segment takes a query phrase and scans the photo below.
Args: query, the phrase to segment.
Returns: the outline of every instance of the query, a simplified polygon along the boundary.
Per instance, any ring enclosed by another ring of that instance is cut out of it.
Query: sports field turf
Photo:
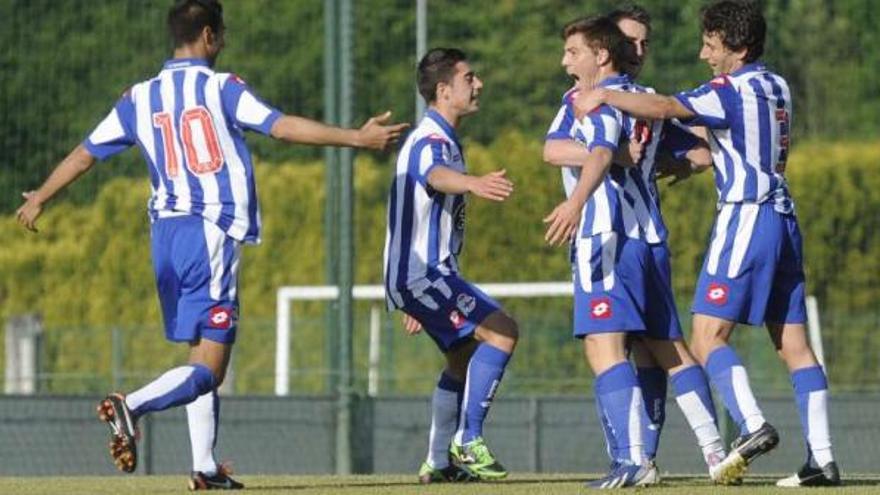
[[[413,475],[325,476],[267,476],[245,475],[237,477],[248,486],[245,491],[267,495],[282,494],[332,494],[347,495],[380,494],[453,494],[457,495],[486,494],[496,495],[571,494],[589,492],[583,485],[586,476],[567,474],[521,474],[501,482],[467,484],[418,486]],[[28,478],[0,477],[0,495],[21,494],[35,495],[40,494],[158,494],[187,493],[185,476],[120,476],[107,477],[34,477]],[[677,494],[683,495],[725,493],[740,493],[746,495],[785,494],[807,493],[814,495],[829,493],[863,494],[880,493],[880,477],[859,477],[846,479],[843,489],[782,489],[771,486],[775,479],[750,476],[742,487],[716,487],[701,478],[668,476],[660,486],[634,490],[640,493]]]

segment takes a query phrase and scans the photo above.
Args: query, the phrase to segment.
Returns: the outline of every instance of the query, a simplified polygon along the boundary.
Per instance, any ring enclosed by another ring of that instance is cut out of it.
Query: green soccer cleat
[[[478,437],[463,445],[457,445],[454,441],[451,446],[450,453],[454,461],[474,474],[483,480],[496,480],[505,478],[508,474],[504,467],[497,461],[489,449],[482,437]]]
[[[479,479],[475,474],[470,472],[467,468],[460,467],[452,463],[443,468],[434,468],[426,462],[423,462],[418,474],[420,484],[442,483],[457,483],[478,481]]]

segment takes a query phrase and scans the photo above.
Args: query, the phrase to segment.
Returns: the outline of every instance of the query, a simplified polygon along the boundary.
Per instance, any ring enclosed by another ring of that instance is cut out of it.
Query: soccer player
[[[619,201],[626,201],[638,224],[639,236],[644,238],[651,248],[660,280],[660,297],[655,301],[649,299],[646,336],[629,336],[627,343],[636,366],[636,374],[643,394],[650,423],[644,431],[645,455],[651,462],[645,484],[659,482],[659,475],[654,462],[665,417],[665,404],[667,392],[667,373],[673,382],[677,402],[696,435],[712,478],[719,482],[729,482],[716,467],[725,456],[710,391],[704,374],[685,344],[672,293],[670,275],[670,253],[666,242],[667,232],[660,213],[659,200],[654,179],[661,151],[687,157],[693,161],[675,165],[698,170],[711,166],[711,157],[705,144],[673,124],[656,121],[652,123],[638,123],[642,130],[636,138],[645,142],[635,169],[627,171],[625,186],[630,188]],[[579,141],[579,132],[572,105],[573,95],[577,87],[563,95],[563,103],[547,134],[544,150],[545,161],[561,167],[566,194],[570,194],[577,180],[580,164],[585,161],[590,151]],[[636,58],[628,76],[635,77],[644,63],[650,34],[650,16],[642,7],[631,5],[613,11],[607,15],[634,45]],[[608,419],[599,404],[597,395],[597,407],[610,455],[614,461],[614,439]],[[641,92],[654,90],[636,85],[629,79],[623,79],[621,89]],[[618,169],[623,172],[623,166],[616,159]]]
[[[294,143],[383,149],[397,139],[405,124],[385,126],[389,113],[370,119],[361,129],[341,129],[293,115],[284,115],[259,99],[243,80],[233,74],[215,72],[211,69],[224,46],[224,26],[221,3],[216,0],[178,0],[168,12],[167,23],[175,46],[173,56],[154,78],[135,84],[121,96],[107,116],[56,168],[38,190],[24,193],[25,203],[17,212],[18,221],[33,232],[45,202],[92,167],[96,159],[102,161],[137,144],[147,163],[153,192],[148,205],[151,228],[153,263],[167,340],[188,343],[191,349],[188,364],[171,369],[143,387],[126,395],[112,393],[98,404],[99,416],[111,430],[111,456],[122,471],[133,472],[137,464],[136,420],[148,413],[186,404],[193,458],[193,471],[189,482],[191,489],[230,489],[243,487],[214,458],[220,403],[216,390],[223,381],[237,329],[238,298],[237,279],[241,246],[260,241],[260,217],[251,158],[243,135],[246,129]]]
[[[447,359],[447,364],[439,379],[434,395],[432,429],[428,459],[420,472],[420,481],[453,481],[471,478],[499,479],[508,473],[487,447],[482,431],[484,421],[518,339],[518,325],[494,300],[460,276],[457,262],[463,243],[466,193],[493,201],[504,201],[514,190],[502,169],[480,176],[468,176],[462,147],[456,132],[461,119],[479,110],[479,94],[483,86],[462,51],[452,48],[434,48],[418,64],[418,89],[428,105],[426,115],[408,137],[400,151],[389,197],[384,276],[388,309],[401,309],[409,329],[424,328]],[[459,466],[473,476],[462,476],[455,467],[450,468],[447,451]],[[457,431],[456,427],[457,393],[462,395]]]
[[[778,445],[778,432],[766,421],[752,393],[746,371],[728,340],[736,324],[766,325],[773,344],[790,372],[807,448],[807,460],[798,473],[777,482],[781,486],[840,485],[839,470],[832,454],[827,412],[827,378],[806,341],[805,284],[800,231],[784,175],[790,144],[791,94],[786,80],[761,63],[767,24],[757,4],[725,0],[707,6],[702,13],[702,47],[699,55],[711,67],[714,79],[694,90],[682,92],[672,97],[611,91],[602,88],[577,95],[576,110],[583,113],[601,104],[609,104],[643,118],[673,118],[709,128],[709,142],[713,153],[716,185],[719,196],[717,217],[694,297],[692,347],[741,432],[727,461],[745,466]]]

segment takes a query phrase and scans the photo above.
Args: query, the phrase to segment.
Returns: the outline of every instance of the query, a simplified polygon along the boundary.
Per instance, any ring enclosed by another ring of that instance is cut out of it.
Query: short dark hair
[[[723,45],[730,50],[736,51],[746,48],[747,52],[745,62],[753,62],[763,55],[766,32],[766,22],[758,3],[751,1],[729,0],[720,0],[704,8],[702,12],[702,30],[704,34],[715,34],[719,36]]]
[[[625,19],[629,19],[645,26],[650,35],[651,29],[651,17],[647,10],[636,4],[627,4],[614,9],[606,15],[616,24]]]
[[[179,47],[197,40],[205,26],[210,27],[214,33],[220,33],[224,27],[222,6],[218,0],[177,0],[168,12],[167,23],[175,47]]]
[[[455,74],[455,66],[459,62],[468,60],[466,54],[461,50],[454,48],[446,48],[438,47],[430,50],[425,54],[418,64],[417,76],[417,86],[420,94],[428,104],[435,101],[437,96],[436,92],[438,83],[449,83]]]
[[[628,75],[634,75],[638,70],[639,64],[635,47],[610,17],[606,16],[592,16],[577,19],[565,25],[562,31],[562,36],[564,40],[575,34],[581,34],[589,47],[594,50],[604,49],[608,51],[613,68]]]

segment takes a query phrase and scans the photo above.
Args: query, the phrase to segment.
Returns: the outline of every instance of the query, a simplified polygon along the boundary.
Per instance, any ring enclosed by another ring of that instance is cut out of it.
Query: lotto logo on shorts
[[[476,301],[474,297],[468,294],[461,293],[457,296],[456,303],[457,308],[466,316],[467,316],[475,309],[476,305]]]
[[[609,319],[612,315],[611,301],[607,298],[599,298],[591,301],[591,311],[590,309],[591,318],[596,319]]]
[[[459,329],[463,327],[465,323],[465,318],[456,310],[452,310],[449,315],[449,319],[455,329]]]
[[[213,328],[222,329],[229,329],[232,323],[233,317],[233,311],[229,308],[217,306],[211,309],[209,315],[210,326]]]
[[[726,304],[728,300],[729,290],[726,285],[718,283],[710,283],[706,295],[706,300],[712,304],[721,305]]]

